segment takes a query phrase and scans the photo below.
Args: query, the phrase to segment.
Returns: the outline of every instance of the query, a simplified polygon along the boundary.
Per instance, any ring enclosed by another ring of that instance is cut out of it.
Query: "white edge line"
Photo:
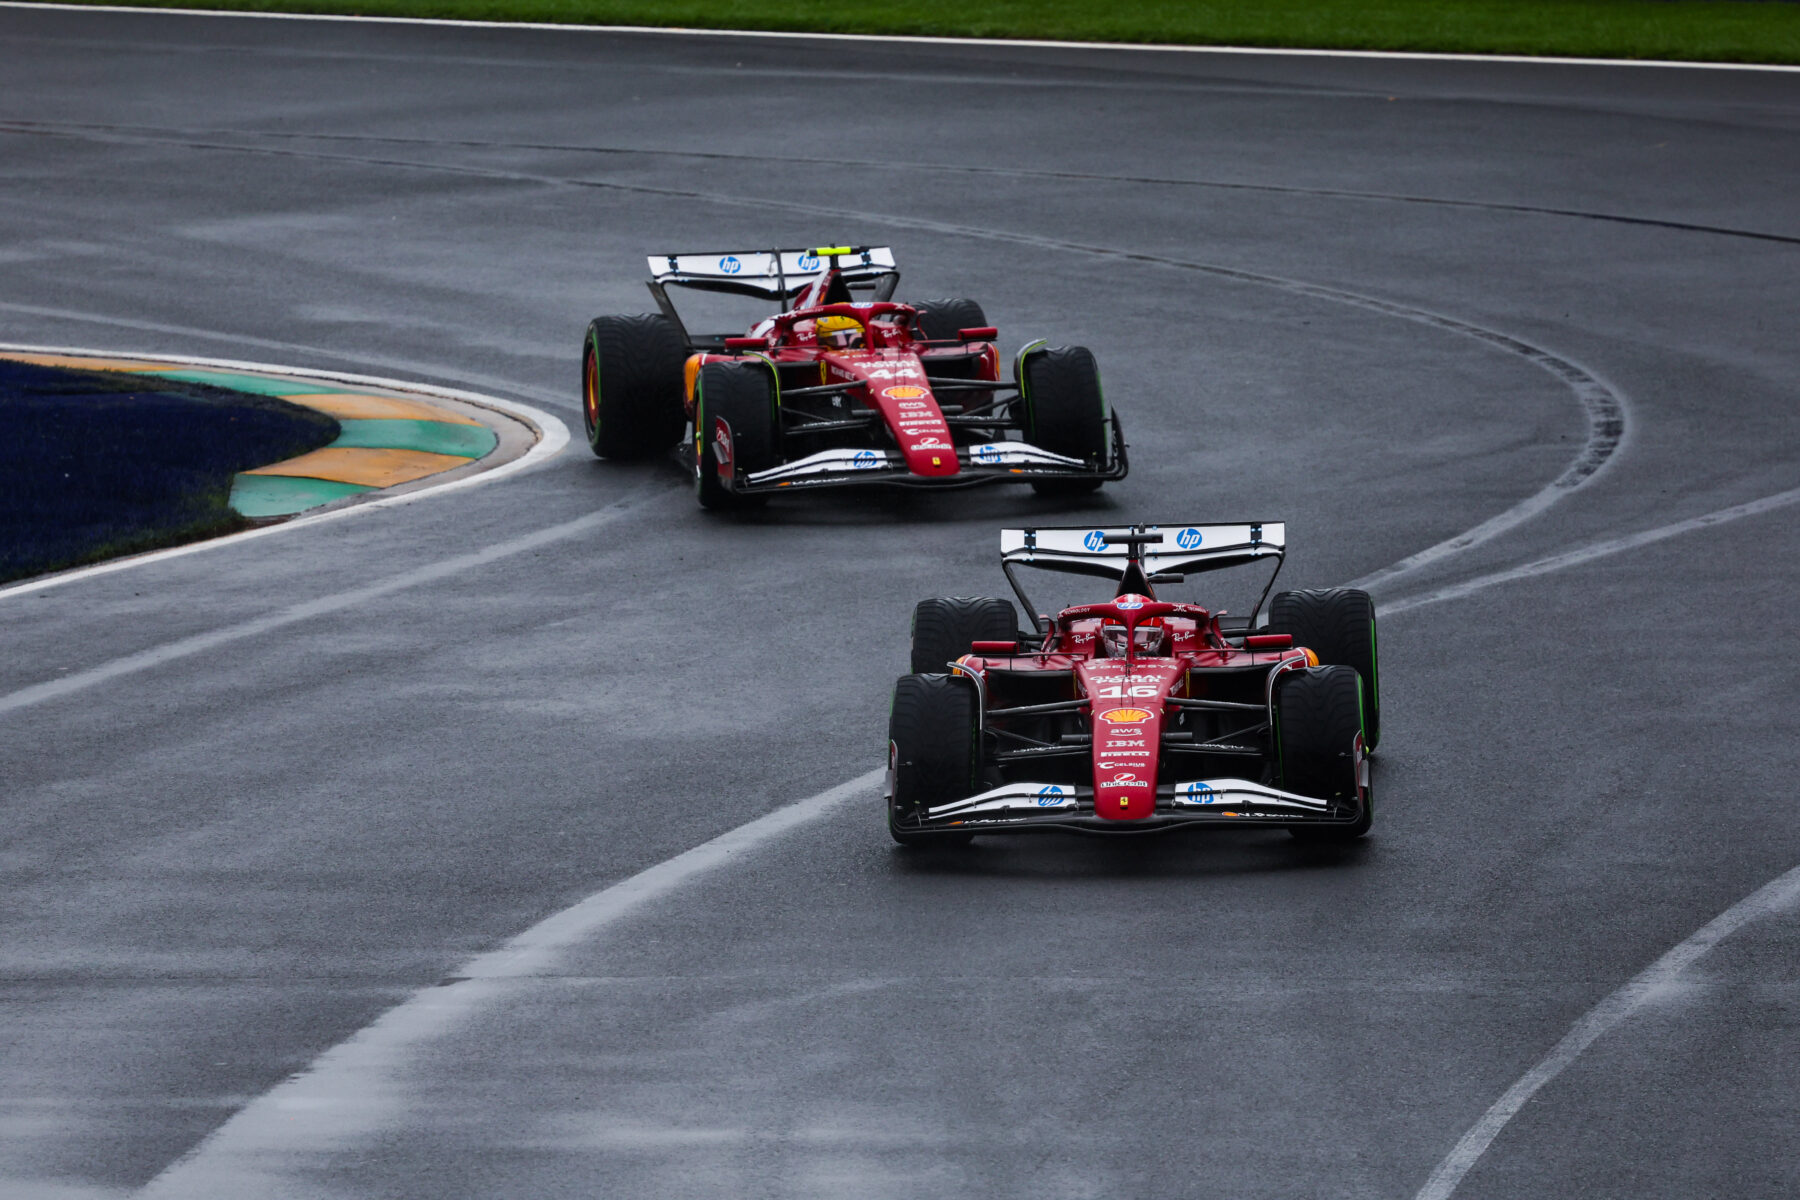
[[[1507,1124],[1531,1097],[1574,1062],[1593,1042],[1662,993],[1689,967],[1721,942],[1752,921],[1792,907],[1800,897],[1800,867],[1794,867],[1731,906],[1612,993],[1579,1019],[1550,1052],[1507,1090],[1465,1134],[1415,1195],[1415,1200],[1446,1200]]]
[[[1463,582],[1386,602],[1377,601],[1378,614],[1394,615],[1429,605],[1461,598],[1498,585],[1552,573],[1707,527],[1769,512],[1800,503],[1800,488],[1795,488],[1671,524],[1593,543],[1504,570],[1478,576]]]
[[[420,990],[317,1058],[305,1070],[255,1099],[145,1186],[142,1195],[175,1197],[232,1196],[279,1190],[299,1133],[316,1146],[337,1147],[365,1133],[407,1102],[394,1079],[407,1050],[454,1029],[484,1005],[502,999],[509,983],[551,971],[557,956],[643,905],[824,813],[879,780],[881,767],[818,794],[777,809],[553,913],[495,950],[473,957],[444,984]],[[1721,914],[1597,1005],[1563,1037],[1549,1055],[1504,1093],[1439,1165],[1414,1200],[1445,1200],[1524,1102],[1573,1062],[1598,1037],[1633,1013],[1714,945],[1757,917],[1779,910],[1800,894],[1800,867],[1796,867]],[[1710,525],[1800,502],[1800,488],[1675,524],[1604,542],[1405,602],[1407,608],[1457,597],[1513,579],[1564,568]]]
[[[556,956],[700,876],[731,864],[742,855],[823,816],[837,806],[873,788],[884,772],[880,767],[805,799],[791,802],[612,885],[538,922],[497,949],[472,958],[441,985],[422,989],[313,1061],[306,1069],[253,1100],[181,1158],[146,1184],[140,1195],[180,1198],[281,1194],[287,1157],[300,1133],[313,1145],[333,1145],[366,1131],[406,1102],[395,1073],[406,1050],[452,1030],[505,991],[507,985],[551,970]]]
[[[531,427],[538,440],[524,455],[500,466],[450,481],[235,533],[69,570],[0,589],[0,601],[82,580],[227,545],[284,532],[497,481],[540,465],[561,452],[570,442],[569,431],[560,419],[533,406],[469,391],[369,375],[293,368],[275,364],[160,354],[130,354],[113,350],[35,346],[0,343],[0,353],[21,353],[121,359],[184,366],[265,372],[278,375],[363,386],[456,400],[501,413]]]
[[[1800,65],[1644,59],[1626,59],[1239,46],[1065,41],[1054,40],[834,33],[820,32],[496,21],[368,15],[293,13],[27,2],[23,0],[0,0],[0,8],[308,21],[372,23],[462,28],[527,30],[588,33],[913,44],[925,45],[1133,51],[1137,52],[1469,62],[1787,72],[1800,74]]]

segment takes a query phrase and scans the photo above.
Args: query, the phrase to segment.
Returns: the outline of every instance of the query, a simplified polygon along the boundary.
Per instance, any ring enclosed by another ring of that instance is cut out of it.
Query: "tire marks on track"
[[[403,1107],[407,1096],[397,1075],[409,1052],[459,1027],[483,1007],[503,1001],[524,981],[553,972],[559,955],[699,877],[733,863],[771,841],[818,820],[874,787],[884,770],[877,768],[805,799],[789,803],[614,884],[532,926],[497,949],[474,958],[438,986],[420,991],[314,1061],[307,1069],[251,1101],[183,1157],[152,1179],[139,1195],[184,1200],[289,1194],[304,1168],[292,1161],[312,1148],[343,1147]]]
[[[626,516],[639,504],[662,499],[660,488],[649,497],[635,496],[598,511],[469,553],[449,558],[357,588],[305,601],[266,615],[173,641],[106,662],[96,667],[0,695],[0,715],[71,697],[88,689],[240,641],[365,604],[413,588],[451,578],[601,528]]]
[[[778,211],[840,221],[847,217],[897,228],[1191,272],[1238,283],[1258,286],[1413,322],[1475,340],[1491,348],[1515,355],[1552,374],[1572,392],[1587,421],[1584,443],[1569,466],[1549,484],[1473,528],[1353,582],[1374,591],[1402,577],[1430,567],[1525,524],[1591,480],[1614,458],[1628,432],[1628,406],[1623,394],[1577,362],[1507,333],[1425,308],[1326,285],[1214,263],[1021,232],[870,211],[851,212],[840,207],[688,189],[438,163],[178,138],[150,137],[119,133],[69,133],[15,128],[16,123],[0,122],[0,131],[123,142],[150,142],[198,149],[452,174],[545,186],[592,189],[737,208]]]
[[[1800,904],[1800,867],[1794,867],[1727,909],[1605,998],[1576,1022],[1555,1046],[1492,1105],[1439,1164],[1414,1200],[1447,1200],[1508,1123],[1535,1094],[1553,1080],[1599,1038],[1645,1006],[1668,992],[1681,974],[1727,938],[1758,919],[1790,913]]]
[[[244,138],[267,142],[312,142],[556,153],[822,167],[884,171],[904,175],[927,173],[1028,180],[1053,180],[1246,192],[1548,216],[1640,226],[1800,246],[1800,236],[1636,215],[1516,203],[1348,189],[1320,188],[1243,181],[1111,174],[998,166],[796,155],[776,155],[640,147],[259,130],[189,129],[104,123],[64,123],[0,120],[0,132],[59,134],[98,133],[174,139]],[[255,147],[231,142],[207,142],[207,146],[238,145],[249,151]]]

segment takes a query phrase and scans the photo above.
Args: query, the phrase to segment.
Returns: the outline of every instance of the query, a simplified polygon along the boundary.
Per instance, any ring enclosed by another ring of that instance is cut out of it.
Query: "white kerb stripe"
[[[53,588],[76,581],[361,514],[491,483],[541,465],[564,450],[571,439],[566,425],[555,416],[526,404],[478,393],[381,377],[341,372],[300,369],[275,364],[160,354],[130,354],[111,350],[0,344],[0,352],[103,358],[166,363],[170,366],[258,372],[451,399],[499,412],[529,427],[538,436],[535,444],[518,459],[461,478],[394,495],[383,496],[231,534],[64,571],[0,589],[0,600]]]
[[[835,807],[872,791],[884,772],[880,767],[811,797],[788,804],[598,892],[530,928],[497,949],[472,959],[444,984],[421,991],[319,1058],[307,1070],[253,1101],[144,1188],[143,1196],[187,1200],[283,1194],[292,1187],[299,1158],[340,1148],[375,1129],[403,1108],[405,1097],[393,1074],[410,1050],[452,1030],[477,1011],[503,997],[511,983],[551,970],[559,955],[697,877],[733,863],[737,858],[824,816]]]

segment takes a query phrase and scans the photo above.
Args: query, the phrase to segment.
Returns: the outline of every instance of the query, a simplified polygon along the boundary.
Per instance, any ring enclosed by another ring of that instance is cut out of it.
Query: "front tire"
[[[890,714],[889,743],[891,792],[887,807],[888,829],[895,842],[905,846],[968,844],[973,835],[954,831],[928,831],[907,827],[929,808],[973,795],[977,786],[979,755],[974,686],[940,674],[910,674],[897,680]]]
[[[1333,816],[1355,814],[1355,820],[1340,826],[1290,826],[1290,833],[1298,840],[1314,842],[1348,842],[1366,835],[1372,823],[1372,790],[1360,784],[1363,771],[1361,748],[1364,729],[1360,680],[1353,668],[1335,664],[1291,672],[1281,677],[1276,689],[1274,734],[1277,772],[1282,789],[1331,802]]]
[[[1365,751],[1373,751],[1380,739],[1380,715],[1375,605],[1367,592],[1358,589],[1336,588],[1278,592],[1270,603],[1268,632],[1291,634],[1294,645],[1312,650],[1322,665],[1340,665],[1354,668],[1361,679]]]
[[[741,509],[766,503],[766,495],[744,495],[732,491],[720,481],[721,461],[726,461],[728,469],[740,475],[767,469],[776,463],[776,396],[770,371],[761,362],[715,362],[702,365],[696,379],[694,419],[696,492],[699,503],[708,510]]]
[[[1093,471],[1104,469],[1109,451],[1109,422],[1097,365],[1092,352],[1084,347],[1056,347],[1029,354],[1020,368],[1024,439],[1039,448],[1084,461]],[[1032,487],[1042,495],[1067,495],[1091,492],[1100,486],[1101,480],[1046,479],[1034,481]]]
[[[1018,637],[1018,611],[1009,599],[950,597],[922,600],[915,606],[911,626],[911,670],[917,673],[933,673],[945,671],[949,662],[970,653],[974,641],[1009,641]]]
[[[685,423],[682,373],[689,350],[673,323],[660,313],[631,316],[600,316],[590,322],[584,342],[582,384],[583,422],[589,445],[595,456],[610,459],[646,459],[669,449],[679,443]]]

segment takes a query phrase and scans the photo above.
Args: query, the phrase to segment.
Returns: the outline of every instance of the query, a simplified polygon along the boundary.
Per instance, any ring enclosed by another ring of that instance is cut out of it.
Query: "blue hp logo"
[[[1065,788],[1061,785],[1046,785],[1036,793],[1036,802],[1038,806],[1045,807],[1054,806],[1061,803],[1065,795]]]
[[[1179,548],[1186,550],[1194,549],[1202,544],[1203,537],[1200,531],[1191,527],[1182,529],[1177,535],[1176,541]]]
[[[1104,549],[1106,545],[1104,531],[1094,530],[1085,535],[1083,543],[1088,550],[1098,552]]]
[[[1003,452],[997,447],[990,444],[976,447],[974,452],[976,459],[980,462],[989,464],[1001,462]]]
[[[820,265],[820,260],[818,256],[810,253],[804,253],[798,260],[798,269],[802,272],[811,272],[817,270]]]
[[[877,465],[877,455],[871,450],[861,450],[852,459],[854,468],[859,469],[871,469]]]
[[[1220,793],[1209,784],[1204,782],[1182,785],[1182,795],[1191,802],[1201,805],[1211,805],[1221,799]]]
[[[721,258],[718,263],[719,270],[727,274],[738,274],[742,268],[742,261],[735,256],[728,255]]]

